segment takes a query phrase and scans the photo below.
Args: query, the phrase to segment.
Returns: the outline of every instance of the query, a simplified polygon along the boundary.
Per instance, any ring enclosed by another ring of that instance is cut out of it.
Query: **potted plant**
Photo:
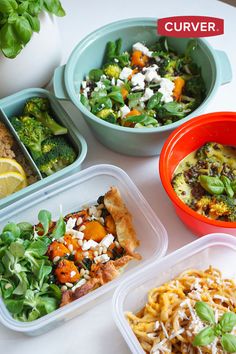
[[[41,87],[47,84],[51,79],[54,69],[60,64],[61,56],[61,51],[60,38],[55,16],[64,16],[65,12],[59,0],[0,0],[0,98],[27,87]]]

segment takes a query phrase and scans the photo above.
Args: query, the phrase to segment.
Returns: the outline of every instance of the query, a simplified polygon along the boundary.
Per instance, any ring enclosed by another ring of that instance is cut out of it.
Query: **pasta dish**
[[[210,344],[203,346],[193,346],[194,337],[207,326],[199,317],[196,311],[195,306],[197,302],[205,302],[213,311],[216,325],[225,312],[236,312],[236,285],[233,280],[223,278],[219,270],[210,267],[204,271],[193,269],[187,270],[174,279],[156,288],[151,289],[148,294],[148,299],[144,307],[137,313],[127,312],[126,316],[131,327],[145,352],[153,354],[166,353],[182,353],[203,354],[210,353],[217,354],[226,353],[222,347],[220,339],[216,336]],[[235,325],[230,333],[236,335],[236,326]]]

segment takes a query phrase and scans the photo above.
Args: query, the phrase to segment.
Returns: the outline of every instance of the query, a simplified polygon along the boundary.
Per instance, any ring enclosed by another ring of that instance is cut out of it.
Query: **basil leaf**
[[[52,234],[55,239],[58,239],[64,236],[66,231],[66,224],[62,216],[61,216],[57,222]]]
[[[90,69],[89,75],[89,79],[92,81],[98,82],[103,74],[103,71],[100,69],[92,69],[91,71]]]
[[[49,211],[45,210],[41,210],[38,215],[38,219],[41,224],[42,224],[44,231],[44,235],[46,235],[48,233],[51,221],[51,213]]]
[[[12,2],[7,0],[1,0],[0,3],[0,13],[7,14],[13,11],[14,9],[12,5]],[[17,7],[17,4],[16,5]]]
[[[207,304],[205,302],[199,301],[200,302],[196,302],[195,307],[196,312],[199,318],[203,321],[207,322],[211,324],[214,324],[215,322],[215,318],[214,313],[211,307]]]
[[[59,0],[44,0],[44,6],[48,12],[55,14],[57,16],[61,17],[65,16],[65,12]]]
[[[222,339],[221,337],[221,342],[223,347],[225,351],[231,353],[235,353],[236,351],[236,336],[232,335],[228,333],[227,334],[223,334]]]
[[[9,58],[14,58],[18,55],[22,48],[21,44],[20,44],[15,35],[13,28],[13,24],[9,24],[8,23],[4,24],[0,31],[0,43],[1,49],[4,55]]]
[[[19,15],[14,24],[15,35],[19,40],[25,44],[27,44],[31,38],[32,34],[33,33],[30,25],[28,20],[24,17]]]
[[[226,332],[231,332],[236,324],[236,314],[232,312],[227,312],[229,313],[224,313],[224,314],[221,318],[219,322],[223,331]]]
[[[215,336],[213,328],[209,327],[207,327],[198,333],[195,337],[193,342],[191,343],[195,346],[204,346],[208,345],[213,342],[213,341],[215,338]]]
[[[213,195],[219,195],[223,193],[225,189],[223,182],[221,181],[219,177],[212,177],[204,175],[200,175],[199,178],[199,182],[202,187],[208,192]]]
[[[39,32],[40,30],[40,22],[38,18],[38,17],[30,15],[29,13],[25,13],[24,15],[27,19],[31,27],[34,32]]]
[[[147,106],[148,109],[152,109],[157,107],[160,104],[162,96],[163,96],[162,93],[158,92],[159,93],[155,93],[149,100]]]
[[[228,195],[231,199],[234,195],[234,191],[231,186],[231,182],[229,178],[228,177],[223,175],[222,177],[221,175],[221,181],[223,182],[227,196]]]

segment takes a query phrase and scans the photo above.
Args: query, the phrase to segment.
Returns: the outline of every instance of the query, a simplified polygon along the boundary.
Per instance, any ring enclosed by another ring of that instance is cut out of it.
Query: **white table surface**
[[[132,17],[164,17],[178,15],[205,15],[225,18],[225,32],[223,36],[209,38],[209,42],[216,48],[226,51],[232,64],[234,77],[231,83],[221,87],[212,102],[208,107],[207,112],[227,110],[236,111],[236,57],[235,44],[236,22],[236,8],[214,0],[167,0],[163,1],[157,0],[119,0],[115,1],[107,0],[61,0],[68,15],[58,21],[61,33],[63,46],[63,63],[67,60],[73,48],[85,35],[99,27],[115,20]],[[126,354],[130,353],[129,349],[120,334],[113,321],[111,311],[111,300],[104,302],[88,312],[68,322],[64,325],[44,335],[37,337],[29,337],[11,331],[0,325],[0,354],[66,354],[70,353],[85,354]],[[70,103],[66,102],[64,106],[78,126],[88,144],[88,153],[83,168],[100,163],[108,163],[116,165],[124,169],[136,184],[166,227],[169,237],[169,246],[168,253],[196,239],[183,225],[176,215],[161,185],[157,169],[158,163],[158,157],[146,158],[138,158],[123,156],[108,150],[95,140],[79,113]]]

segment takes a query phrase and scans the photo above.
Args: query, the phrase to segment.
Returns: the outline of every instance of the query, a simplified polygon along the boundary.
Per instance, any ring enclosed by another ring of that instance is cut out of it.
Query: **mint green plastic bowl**
[[[77,158],[72,164],[57,172],[50,176],[44,178],[7,197],[0,199],[0,210],[5,207],[32,193],[41,189],[67,176],[69,176],[80,170],[87,153],[87,143],[76,127],[70,117],[62,107],[53,94],[46,90],[38,88],[29,88],[31,89],[26,89],[12,95],[6,97],[0,100],[0,121],[2,121],[13,134],[22,152],[26,151],[26,158],[32,167],[32,159],[23,144],[18,139],[17,135],[9,122],[9,117],[20,115],[27,100],[33,97],[44,97],[49,99],[54,115],[58,122],[68,128],[68,138],[75,149],[77,153]]]
[[[72,53],[66,65],[56,68],[54,75],[54,89],[56,97],[60,99],[70,99],[80,111],[97,139],[108,148],[123,154],[138,156],[150,156],[159,154],[166,139],[173,130],[188,120],[202,113],[214,96],[219,86],[226,83],[230,82],[232,78],[232,73],[230,63],[226,54],[222,51],[213,49],[211,45],[204,39],[199,39],[199,45],[193,56],[194,61],[202,68],[202,75],[206,85],[207,91],[207,96],[203,103],[193,112],[183,119],[170,125],[154,128],[143,128],[137,129],[118,126],[104,121],[98,118],[90,112],[80,103],[79,94],[81,82],[87,73],[92,69],[101,67],[105,48],[107,42],[122,38],[123,44],[122,50],[130,50],[133,44],[139,41],[147,44],[151,44],[157,40],[157,20],[152,18],[133,18],[131,19],[123,20],[109,24],[95,31],[80,41]],[[169,37],[169,42],[179,53],[183,53],[189,39],[185,38],[173,38]],[[79,127],[80,119],[77,124]]]

